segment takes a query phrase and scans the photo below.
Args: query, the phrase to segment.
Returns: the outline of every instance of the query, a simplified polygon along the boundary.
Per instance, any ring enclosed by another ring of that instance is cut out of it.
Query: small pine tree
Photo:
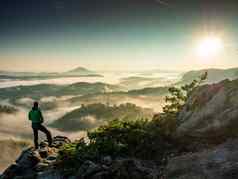
[[[177,118],[184,105],[194,90],[196,88],[200,85],[206,80],[208,76],[207,72],[203,73],[199,78],[194,80],[189,84],[180,87],[172,87],[168,89],[169,93],[169,95],[165,97],[165,100],[167,104],[163,107],[163,114],[158,116],[154,116],[154,120],[158,120],[161,127],[165,135],[170,135],[176,128],[179,124],[177,120]]]

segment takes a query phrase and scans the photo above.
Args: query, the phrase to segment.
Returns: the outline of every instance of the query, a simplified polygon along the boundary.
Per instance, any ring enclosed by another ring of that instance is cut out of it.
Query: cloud
[[[0,140],[0,146],[1,144],[0,153],[0,172],[2,171],[16,160],[16,159],[20,154],[25,147],[27,147],[28,144],[31,144],[27,141],[17,140],[7,139],[9,140]]]
[[[22,109],[21,109],[15,114],[1,114],[0,119],[0,128],[1,138],[4,138],[7,136],[10,136],[14,138],[29,138],[30,136],[31,131],[30,124],[27,118],[27,112]],[[5,135],[3,134],[6,134],[6,136]]]
[[[3,139],[28,139],[32,140],[33,134],[31,126],[31,121],[28,120],[28,113],[30,109],[21,107],[18,107],[19,111],[17,113],[13,114],[1,114],[0,117],[0,140]],[[42,111],[45,119],[45,125],[46,125],[61,117],[68,112],[69,112],[80,106],[72,106],[68,104],[70,103],[65,103],[65,104],[53,110]],[[68,137],[75,136],[81,137],[82,135],[81,133],[75,134],[68,133],[64,132],[61,132],[55,129],[50,129],[50,130],[54,136],[57,135],[64,135]],[[29,98],[25,98],[20,101],[23,102],[28,102],[32,100]],[[40,133],[39,133],[41,139],[45,138],[44,134]],[[10,104],[6,101],[4,101],[4,104]],[[61,97],[61,99],[64,99],[68,97],[66,97]]]
[[[24,97],[24,98],[17,99],[16,102],[18,104],[24,105],[28,106],[33,104],[34,100],[31,98]]]

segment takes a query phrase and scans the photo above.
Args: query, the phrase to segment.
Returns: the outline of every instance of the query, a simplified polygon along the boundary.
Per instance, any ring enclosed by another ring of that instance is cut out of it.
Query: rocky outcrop
[[[195,90],[181,111],[178,118],[180,124],[176,131],[176,134],[179,139],[187,140],[186,145],[190,145],[196,148],[197,153],[188,153],[184,155],[171,158],[168,161],[165,172],[165,178],[172,179],[233,179],[238,178],[238,129],[238,80],[225,80],[215,84],[201,86]]]
[[[28,178],[46,178],[46,176],[49,178],[58,178],[59,174],[54,169],[54,164],[57,158],[59,148],[63,145],[70,142],[71,141],[67,138],[62,136],[57,136],[53,138],[53,142],[52,147],[48,147],[47,143],[43,142],[40,144],[40,148],[37,150],[33,150],[33,148],[25,149],[27,150],[23,151],[19,158],[17,159],[15,163],[8,167],[4,172],[1,177],[1,179]]]
[[[205,85],[198,88],[191,96],[180,114],[178,119],[181,123],[177,130],[177,135],[181,136],[185,135],[194,137],[207,138],[225,139],[228,137],[234,137],[238,136],[238,80],[231,81],[225,80],[219,83],[210,85]]]
[[[166,168],[166,178],[171,179],[234,179],[238,178],[238,139],[234,140],[231,140],[213,149],[208,150],[201,152],[188,154],[170,159]]]
[[[69,138],[58,136],[54,138],[52,147],[48,147],[47,142],[41,142],[39,150],[33,150],[33,148],[30,148],[22,152],[22,153],[15,163],[8,167],[5,171],[1,177],[1,179],[20,179],[18,178],[30,179],[34,178],[39,179],[62,179],[66,178],[77,179],[77,178],[84,179],[129,179],[133,178],[140,179],[158,179],[160,175],[160,170],[158,166],[155,162],[151,161],[147,161],[131,158],[121,158],[113,159],[109,156],[102,157],[101,161],[95,162],[88,160],[84,161],[82,165],[75,167],[74,172],[66,175],[63,168],[57,166],[57,159],[59,148],[63,145],[70,142]]]
[[[107,162],[98,164],[94,163],[91,161],[85,161],[83,165],[78,169],[78,173],[76,174],[77,178],[86,179],[129,179],[133,178],[140,179],[158,179],[160,174],[158,166],[154,162],[150,161],[145,161],[136,159],[132,159],[126,158],[128,159],[116,159],[112,161],[109,163]]]
[[[102,157],[100,161],[95,162],[88,160],[83,162],[81,166],[75,167],[74,172],[69,175],[65,175],[63,168],[58,168],[56,164],[58,160],[56,160],[59,148],[62,144],[70,142],[67,138],[61,137],[55,137],[53,147],[49,147],[43,142],[40,149],[34,152],[31,148],[24,151],[16,161],[16,163],[11,165],[3,174],[1,178],[4,179],[30,179],[34,178],[39,179],[63,179],[67,178],[72,179],[129,179],[133,178],[138,179],[215,179],[233,179],[238,178],[238,139],[232,139],[223,144],[202,152],[192,153],[188,153],[184,155],[170,158],[165,169],[157,164],[155,161],[148,161],[131,158],[121,158],[113,159],[109,156]]]

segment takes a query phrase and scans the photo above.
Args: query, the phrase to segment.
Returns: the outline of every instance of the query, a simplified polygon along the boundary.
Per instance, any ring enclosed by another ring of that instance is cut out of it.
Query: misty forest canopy
[[[50,96],[54,96],[75,95],[85,95],[90,94],[101,93],[105,92],[106,88],[111,90],[112,91],[116,90],[114,91],[120,90],[119,86],[102,83],[99,82],[97,83],[78,82],[80,83],[76,83],[69,85],[62,85],[42,84],[30,86],[21,86],[5,88],[1,89],[0,94],[0,98],[3,99],[14,99],[26,97],[32,98],[36,100],[38,100],[43,97]]]
[[[90,96],[86,96],[91,98],[97,94],[112,93],[111,97],[112,96],[124,97],[143,96],[165,96],[168,92],[168,87],[176,85],[179,86],[190,83],[197,78],[202,74],[207,71],[209,74],[208,78],[205,83],[214,83],[223,80],[227,78],[232,80],[238,78],[238,69],[235,68],[223,70],[221,69],[211,69],[195,71],[191,71],[186,73],[182,76],[181,80],[176,81],[165,86],[158,86],[160,79],[156,78],[148,78],[134,77],[124,78],[117,84],[113,85],[106,83],[98,82],[94,83],[84,82],[80,82],[66,85],[44,84],[40,84],[23,86],[15,86],[11,87],[1,88],[0,93],[0,100],[10,100],[14,104],[22,98],[30,98],[34,100],[41,100],[41,98],[54,96],[59,97],[67,95],[81,96],[92,95]],[[144,84],[146,81],[146,85],[139,86],[140,84]],[[82,100],[77,98],[76,97],[74,101],[78,100]],[[153,84],[153,87],[149,86]]]
[[[133,119],[135,120],[145,118],[151,118],[153,114],[153,110],[144,108],[134,105],[136,104],[127,103],[119,105],[115,105],[111,106],[100,103],[94,103],[96,104],[83,105],[79,108],[72,111],[66,114],[61,118],[55,121],[51,124],[51,126],[64,131],[69,131],[86,130],[94,128],[104,124],[107,122],[112,120],[116,118],[122,120],[128,120]]]
[[[15,107],[7,105],[0,105],[0,115],[3,114],[13,114],[17,112],[18,111]]]

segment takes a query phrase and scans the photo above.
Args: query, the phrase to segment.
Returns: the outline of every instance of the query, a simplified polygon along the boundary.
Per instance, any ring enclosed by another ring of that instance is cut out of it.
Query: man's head
[[[38,109],[39,104],[36,100],[33,104],[33,109]]]

